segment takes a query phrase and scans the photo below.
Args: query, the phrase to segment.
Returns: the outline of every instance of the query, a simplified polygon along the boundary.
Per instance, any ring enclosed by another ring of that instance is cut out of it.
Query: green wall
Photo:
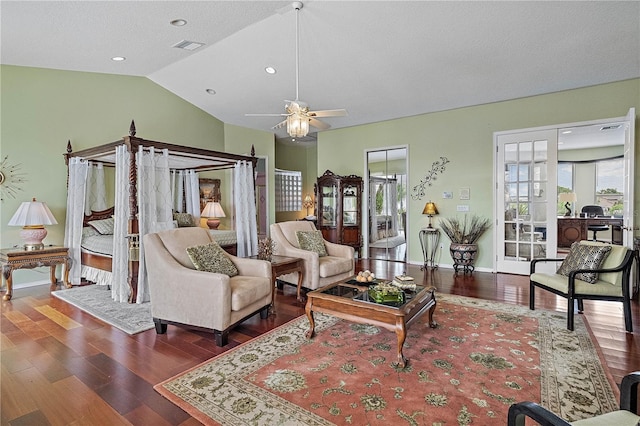
[[[409,196],[408,213],[408,258],[411,263],[422,263],[422,254],[418,238],[418,230],[427,225],[427,218],[421,214],[426,199],[431,198],[437,205],[441,217],[461,215],[455,211],[458,204],[469,204],[470,212],[493,218],[493,132],[625,116],[631,106],[640,112],[640,78],[567,91],[427,114],[348,128],[320,132],[318,138],[318,170],[330,168],[334,173],[363,175],[364,148],[380,148],[405,143],[409,145],[409,194],[442,155],[450,161],[432,186],[426,186],[426,196],[418,201]],[[493,233],[489,232],[479,239],[480,249],[476,265],[481,268],[492,269]],[[471,199],[467,201],[459,200],[459,188],[470,188]],[[635,212],[640,205],[640,185],[635,186]],[[454,199],[442,199],[443,191],[453,191]],[[441,264],[452,264],[446,251],[442,255]],[[639,127],[636,122],[636,153],[639,147]],[[636,177],[640,168],[640,162],[636,154]]]
[[[636,79],[544,95],[434,113],[319,133],[317,149],[276,144],[273,134],[225,124],[145,78],[105,74],[75,72],[2,65],[0,69],[0,156],[7,156],[11,164],[19,164],[27,180],[15,199],[8,197],[0,204],[0,246],[5,247],[20,243],[19,229],[5,225],[21,203],[34,197],[47,203],[60,224],[48,227],[49,235],[44,243],[63,244],[66,203],[66,168],[63,157],[68,139],[76,150],[118,140],[127,133],[130,121],[135,118],[139,137],[204,148],[246,154],[254,145],[257,155],[268,158],[270,206],[273,205],[273,168],[303,170],[303,194],[312,193],[316,177],[328,169],[338,174],[364,174],[364,150],[408,144],[409,150],[409,190],[420,181],[439,157],[444,155],[451,161],[432,186],[426,186],[426,197],[436,201],[441,217],[456,215],[456,204],[469,204],[471,212],[491,217],[493,210],[493,132],[625,116],[630,106],[640,110],[640,79]],[[410,229],[408,249],[410,262],[420,263],[422,259],[417,233],[428,221],[421,213],[425,200],[415,200],[409,197],[408,218]],[[492,236],[490,232],[480,239],[481,247],[477,266],[491,269]],[[48,279],[48,270],[18,271],[14,280],[15,284]],[[277,217],[272,207],[270,222],[302,218],[306,210]],[[230,172],[219,172],[223,181],[223,199],[231,196]],[[459,188],[470,187],[471,199],[465,202],[458,200]],[[454,199],[442,200],[442,191],[453,191]],[[635,212],[640,204],[640,187],[636,186]],[[451,262],[445,252],[441,263]],[[636,153],[639,144],[636,130]],[[640,166],[636,160],[636,176]]]
[[[0,155],[12,164],[20,164],[27,181],[15,198],[7,197],[0,205],[0,245],[6,248],[20,243],[19,228],[6,226],[21,202],[34,198],[47,202],[59,225],[47,226],[49,233],[44,243],[59,245],[63,244],[66,203],[66,179],[67,171],[63,156],[69,139],[75,151],[119,140],[127,134],[131,120],[136,120],[137,137],[208,149],[247,154],[254,143],[257,153],[273,157],[274,143],[272,133],[241,129],[229,126],[159,86],[146,78],[106,74],[76,72],[2,65],[0,69]],[[48,280],[48,271],[45,267],[34,270],[20,270],[15,273],[14,284]],[[223,178],[222,191],[228,198],[231,193],[230,178]]]
[[[313,147],[298,146],[277,142],[275,152],[275,167],[279,169],[297,171],[302,171],[303,186],[302,195],[303,200],[308,193],[315,202],[314,187],[318,176],[325,171],[318,171],[317,162],[317,149]],[[299,211],[295,212],[279,212],[275,214],[276,222],[280,222],[300,219],[306,216],[307,209],[303,208]],[[309,208],[309,215],[313,214],[313,208]]]

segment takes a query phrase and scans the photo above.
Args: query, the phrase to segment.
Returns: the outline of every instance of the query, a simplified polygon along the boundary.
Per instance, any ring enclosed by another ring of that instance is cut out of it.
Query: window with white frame
[[[300,211],[302,208],[302,172],[298,171],[292,171],[277,169],[275,171],[275,208],[276,212],[295,211]]]

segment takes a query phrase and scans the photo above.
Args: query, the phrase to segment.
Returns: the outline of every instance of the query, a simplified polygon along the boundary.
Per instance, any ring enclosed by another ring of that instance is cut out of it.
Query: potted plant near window
[[[461,266],[464,273],[473,273],[475,258],[478,250],[477,241],[490,227],[491,223],[489,219],[474,215],[469,218],[465,215],[464,220],[457,218],[447,218],[440,220],[440,226],[443,232],[448,236],[451,241],[450,248],[450,253],[454,263],[454,270],[457,275],[458,270]]]

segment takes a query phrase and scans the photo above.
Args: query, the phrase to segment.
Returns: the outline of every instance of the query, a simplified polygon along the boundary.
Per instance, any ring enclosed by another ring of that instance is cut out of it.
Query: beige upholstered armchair
[[[348,278],[354,275],[355,262],[354,257],[354,247],[323,241],[328,255],[320,257],[316,252],[301,249],[295,231],[316,231],[315,225],[309,221],[289,221],[285,222],[275,223],[270,226],[270,236],[275,243],[274,254],[300,258],[304,261],[302,286],[308,290],[314,290],[339,280]],[[279,277],[280,280],[297,285],[298,279],[298,272]]]
[[[167,323],[189,325],[214,331],[216,345],[223,346],[227,344],[229,331],[237,324],[259,312],[263,319],[267,317],[273,293],[270,262],[254,259],[240,258],[221,252],[220,256],[228,256],[237,269],[238,275],[231,277],[224,274],[197,270],[187,252],[187,247],[206,245],[213,241],[208,231],[199,227],[187,227],[144,235],[144,260],[148,273],[152,314],[157,334],[166,333]]]

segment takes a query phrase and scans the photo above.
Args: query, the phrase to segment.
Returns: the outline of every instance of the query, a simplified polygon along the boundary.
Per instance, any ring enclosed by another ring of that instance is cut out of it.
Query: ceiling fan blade
[[[348,115],[346,109],[336,109],[332,110],[312,111],[311,110],[308,114],[311,116],[320,117],[331,117],[344,116]]]
[[[278,114],[274,113],[273,114],[269,113],[248,113],[244,115],[247,116],[278,116],[276,117],[284,116],[288,116],[289,114],[282,113]]]
[[[325,130],[330,128],[331,126],[328,124],[324,122],[311,117],[309,117],[309,124],[314,127],[320,130]]]
[[[279,123],[273,126],[272,129],[278,129],[284,127],[286,124],[287,120],[284,120]]]

